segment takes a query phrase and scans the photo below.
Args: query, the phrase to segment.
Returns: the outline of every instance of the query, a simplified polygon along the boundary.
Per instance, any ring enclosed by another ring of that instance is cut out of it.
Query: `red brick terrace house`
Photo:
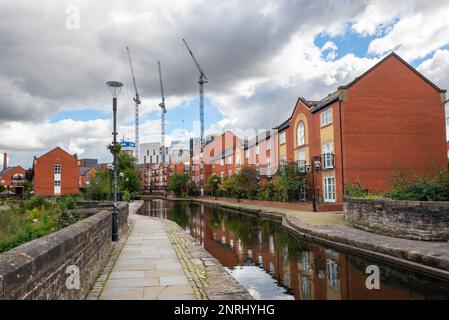
[[[439,88],[396,54],[392,52],[376,65],[347,85],[339,87],[336,91],[321,101],[309,101],[299,98],[290,118],[280,126],[276,139],[278,158],[289,161],[298,161],[304,166],[320,159],[321,169],[315,176],[316,191],[321,202],[334,203],[342,203],[345,187],[348,181],[353,182],[360,180],[364,188],[374,192],[381,192],[388,189],[387,181],[396,169],[404,169],[414,173],[429,173],[439,167],[447,167],[447,151],[444,104],[446,91]]]
[[[0,171],[0,185],[1,185],[5,188],[9,188],[9,190],[13,191],[16,193],[21,193],[23,190],[25,179],[25,170],[23,167],[19,166],[14,166],[16,167],[10,167],[3,169],[5,170]]]
[[[34,159],[34,168],[33,189],[35,195],[52,196],[58,195],[75,194],[79,194],[79,181],[80,173],[79,162],[76,158],[59,147],[57,147],[41,156]]]
[[[97,170],[93,167],[80,167],[80,172],[79,185],[80,189],[81,189],[85,190],[93,181],[97,172]]]

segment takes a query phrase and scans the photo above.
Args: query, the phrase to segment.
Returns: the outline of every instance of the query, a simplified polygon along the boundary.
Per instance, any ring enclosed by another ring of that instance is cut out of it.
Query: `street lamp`
[[[113,100],[113,133],[112,131],[113,139],[113,148],[112,146],[113,154],[113,168],[114,172],[113,179],[114,199],[112,215],[112,241],[118,242],[118,223],[117,200],[117,161],[116,157],[117,149],[117,130],[116,125],[117,103],[117,98],[120,93],[121,89],[123,85],[121,82],[115,81],[108,81],[107,85],[111,93]]]
[[[315,183],[315,172],[316,172],[322,169],[322,166],[321,159],[318,155],[318,157],[313,157],[312,160],[312,164],[308,165],[305,165],[305,169],[310,172],[311,172],[312,178],[312,198],[313,212],[317,212],[316,196]]]

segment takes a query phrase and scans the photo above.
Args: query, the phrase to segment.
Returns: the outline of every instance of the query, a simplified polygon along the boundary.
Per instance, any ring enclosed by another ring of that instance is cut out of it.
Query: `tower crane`
[[[194,62],[200,74],[198,84],[199,82],[199,94],[200,102],[199,100],[200,114],[200,124],[201,128],[200,135],[201,153],[202,152],[205,144],[204,133],[204,84],[208,82],[208,79],[206,75],[196,59],[188,44],[185,39],[182,39]]]
[[[140,149],[139,138],[139,106],[141,102],[138,91],[134,72],[130,51],[128,47],[126,47],[127,53],[128,55],[130,68],[134,87],[135,91],[135,98],[134,96],[133,100],[135,103],[135,156],[138,162],[139,162],[139,158],[140,154],[139,153]]]
[[[165,98],[163,86],[161,67],[160,61],[158,61],[158,68],[160,84],[161,94],[161,103],[159,103],[159,105],[161,109],[161,145],[160,152],[161,162],[165,164],[165,113],[167,113],[166,107],[165,104]]]

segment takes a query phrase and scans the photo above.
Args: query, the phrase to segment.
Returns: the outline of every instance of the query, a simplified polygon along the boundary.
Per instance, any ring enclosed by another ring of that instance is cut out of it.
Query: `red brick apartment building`
[[[216,175],[223,181],[227,178],[238,173],[241,168],[250,166],[257,170],[261,179],[270,178],[276,171],[277,166],[274,157],[276,153],[271,151],[273,147],[270,131],[265,131],[248,140],[239,138],[232,131],[227,131],[206,144],[203,152],[204,162],[203,164],[204,170],[203,176],[200,171],[201,164],[199,156],[199,150],[195,150],[193,154],[194,173],[194,181],[203,179],[207,184],[207,180],[210,175]]]
[[[213,173],[223,180],[232,175],[236,174],[241,167],[252,166],[258,171],[261,184],[269,182],[282,163],[294,161],[304,170],[310,169],[311,163],[319,163],[319,170],[314,173],[315,192],[320,203],[327,203],[336,208],[335,204],[341,205],[347,183],[360,181],[363,187],[373,192],[383,192],[389,187],[387,182],[394,172],[400,169],[419,174],[433,172],[436,168],[446,167],[448,161],[444,104],[446,91],[439,88],[396,54],[391,53],[373,67],[347,85],[339,87],[336,91],[320,101],[310,101],[303,98],[298,99],[290,117],[272,130],[263,132],[248,140],[239,138],[229,130],[207,143],[203,151],[203,159],[201,160],[200,146],[191,142],[191,180],[197,184],[207,184],[208,177]],[[306,197],[311,200],[312,187]]]
[[[75,194],[79,194],[79,183],[80,171],[79,162],[76,158],[59,147],[57,147],[41,156],[34,159],[34,170],[33,187],[35,195],[52,196],[58,195]]]
[[[322,202],[341,203],[346,182],[360,180],[364,188],[374,192],[385,191],[388,187],[387,181],[395,170],[402,169],[409,170],[414,173],[429,173],[439,167],[447,166],[447,156],[444,102],[446,91],[439,88],[393,52],[366,72],[347,85],[339,87],[337,91],[320,101],[308,101],[303,98],[299,98],[290,118],[277,128],[276,138],[278,157],[281,161],[300,161],[304,164],[310,164],[314,160],[319,160],[322,168],[315,176],[316,186]]]

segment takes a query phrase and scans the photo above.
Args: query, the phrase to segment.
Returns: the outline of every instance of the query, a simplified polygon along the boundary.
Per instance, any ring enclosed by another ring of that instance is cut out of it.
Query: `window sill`
[[[295,150],[298,150],[309,146],[309,144],[304,144],[302,145],[297,146],[296,145]]]
[[[332,122],[324,125],[321,125],[321,129],[332,126],[334,124]]]

